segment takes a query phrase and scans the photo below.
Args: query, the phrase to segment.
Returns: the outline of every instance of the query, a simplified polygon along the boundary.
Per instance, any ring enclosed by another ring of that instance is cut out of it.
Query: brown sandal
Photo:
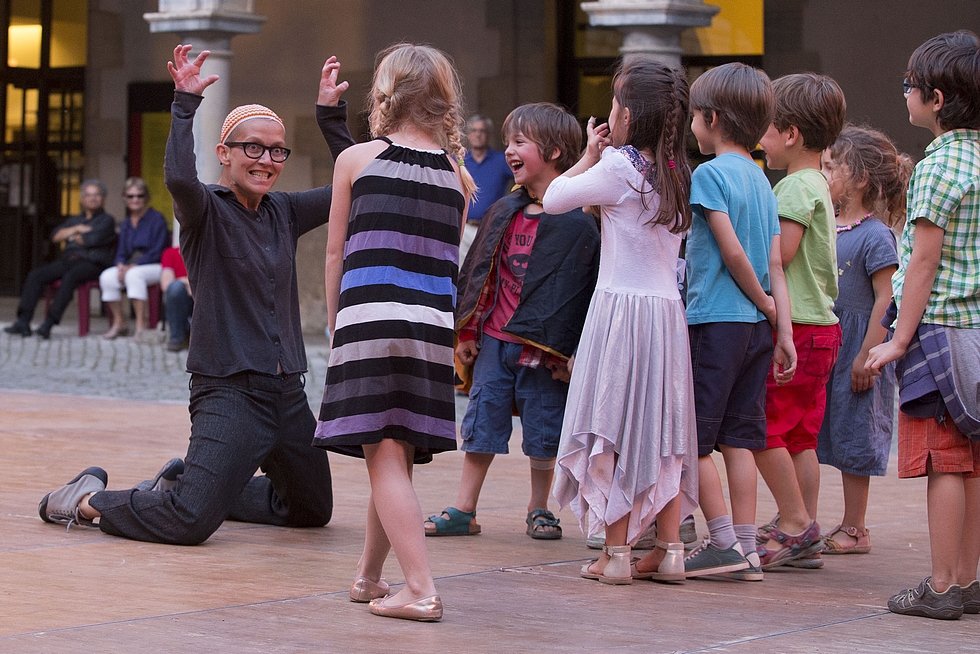
[[[831,555],[844,554],[862,554],[869,553],[871,549],[870,531],[866,529],[860,533],[857,528],[852,526],[845,527],[839,524],[835,529],[823,536],[824,548],[822,553]],[[858,541],[853,545],[843,545],[832,538],[837,532],[841,532]]]

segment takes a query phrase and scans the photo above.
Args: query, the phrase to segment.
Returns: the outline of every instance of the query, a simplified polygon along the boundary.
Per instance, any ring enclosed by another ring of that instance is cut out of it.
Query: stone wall
[[[765,47],[764,68],[773,78],[793,72],[812,71],[831,75],[841,86],[847,99],[847,118],[853,122],[870,124],[886,132],[899,148],[918,160],[933,137],[928,131],[910,125],[901,86],[909,57],[916,47],[932,36],[958,29],[980,30],[980,3],[975,0],[945,0],[933,3],[887,0],[809,2],[805,0],[767,0],[765,4]]]
[[[327,56],[337,55],[342,64],[342,77],[352,84],[346,96],[351,108],[349,124],[356,138],[364,137],[367,129],[361,115],[378,51],[397,41],[427,42],[451,54],[462,77],[468,112],[487,113],[499,124],[513,107],[525,102],[554,99],[554,0],[334,0],[283,2],[276,0],[254,0],[255,13],[268,17],[259,34],[233,37],[229,106],[255,102],[271,106],[284,120],[292,153],[276,188],[292,192],[331,182],[332,160],[315,124],[314,106],[320,69]],[[125,212],[119,189],[126,175],[126,95],[129,82],[169,81],[166,65],[180,37],[169,34],[151,34],[142,14],[160,9],[155,0],[90,0],[89,51],[86,97],[86,176],[102,177],[110,187],[109,210],[119,217]],[[322,333],[327,320],[322,289],[326,226],[301,238],[297,258],[302,319],[307,333]]]

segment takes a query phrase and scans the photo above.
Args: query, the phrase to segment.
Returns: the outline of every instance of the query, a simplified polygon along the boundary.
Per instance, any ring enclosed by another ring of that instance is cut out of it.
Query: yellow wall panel
[[[168,225],[172,230],[173,218],[173,209],[171,197],[164,184],[164,174],[163,167],[166,143],[170,130],[171,116],[169,112],[142,113],[141,156],[141,168],[142,176],[149,188],[151,206],[161,212],[166,218]]]
[[[721,56],[741,56],[762,55],[764,51],[763,17],[764,11],[764,0],[707,0],[707,4],[718,6],[722,10],[714,16],[711,27],[691,29],[685,32],[682,39],[685,54],[690,55]]]

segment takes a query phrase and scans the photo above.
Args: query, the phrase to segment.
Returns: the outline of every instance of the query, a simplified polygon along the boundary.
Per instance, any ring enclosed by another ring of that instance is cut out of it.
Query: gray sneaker
[[[900,614],[947,620],[959,619],[964,611],[961,587],[953,583],[944,593],[937,593],[931,586],[931,577],[926,577],[917,587],[900,592],[889,599],[887,608],[892,612]]]
[[[38,508],[41,519],[48,523],[66,524],[69,529],[72,523],[77,524],[91,525],[93,521],[83,517],[78,510],[78,506],[82,499],[88,494],[105,490],[107,483],[107,473],[99,467],[90,467],[82,472],[64,486],[44,496],[39,504]]]
[[[717,575],[746,569],[750,567],[750,563],[746,559],[742,552],[740,544],[736,542],[732,547],[723,550],[706,541],[702,546],[685,559],[685,574],[687,578],[691,578],[709,575]]]
[[[980,614],[980,581],[975,580],[969,584],[961,587],[961,593],[963,605],[963,613],[968,614]]]
[[[745,558],[749,565],[746,569],[738,570],[727,574],[730,578],[741,581],[764,581],[764,573],[761,567],[761,563],[757,552],[750,552]]]
[[[141,482],[135,486],[135,490],[146,491],[165,491],[171,489],[176,484],[178,476],[182,474],[184,470],[184,464],[181,458],[173,458],[166,463],[158,472],[154,479]]]
[[[595,535],[587,538],[586,544],[589,549],[600,550],[604,548],[605,542],[605,532],[603,531]]]
[[[684,544],[685,550],[689,552],[695,549],[699,543],[696,529],[694,515],[684,518],[680,525],[680,539]]]

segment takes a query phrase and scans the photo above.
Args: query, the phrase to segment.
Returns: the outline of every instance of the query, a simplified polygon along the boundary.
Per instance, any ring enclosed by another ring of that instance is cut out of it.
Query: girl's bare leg
[[[389,605],[407,603],[436,594],[427,554],[421,509],[411,479],[414,447],[402,441],[384,438],[381,443],[363,446],[372,490],[372,501],[384,532],[394,551],[406,580],[406,586],[391,598]],[[371,562],[378,553],[372,549]],[[376,535],[374,548],[381,543]],[[365,551],[370,546],[366,542]]]
[[[391,549],[391,545],[378,515],[374,502],[374,496],[372,492],[368,507],[364,550],[358,563],[358,576],[376,582],[380,580],[384,563]]]

